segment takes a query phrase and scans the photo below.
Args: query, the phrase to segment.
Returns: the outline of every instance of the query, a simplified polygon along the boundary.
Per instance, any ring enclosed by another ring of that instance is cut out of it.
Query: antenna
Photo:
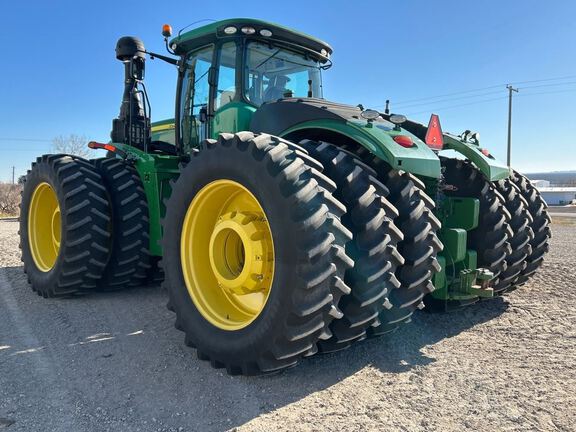
[[[199,23],[208,21],[212,22],[216,22],[216,20],[212,19],[202,19],[191,23],[184,27],[180,29],[178,33],[178,37],[181,35],[182,31],[194,25]]]

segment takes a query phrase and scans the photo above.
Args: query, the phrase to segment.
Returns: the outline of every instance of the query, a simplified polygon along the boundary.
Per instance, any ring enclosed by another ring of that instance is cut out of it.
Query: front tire
[[[218,141],[205,141],[203,150],[194,154],[174,184],[163,224],[163,265],[170,306],[176,313],[176,327],[184,332],[187,345],[196,347],[199,359],[210,360],[213,367],[225,367],[230,374],[258,374],[277,371],[295,365],[301,357],[314,353],[319,339],[329,337],[328,327],[331,321],[342,316],[336,305],[342,295],[351,291],[343,282],[345,270],[354,264],[343,248],[352,235],[339,221],[346,208],[331,195],[336,186],[316,169],[321,166],[297,146],[275,137],[242,132],[237,134],[222,134]]]

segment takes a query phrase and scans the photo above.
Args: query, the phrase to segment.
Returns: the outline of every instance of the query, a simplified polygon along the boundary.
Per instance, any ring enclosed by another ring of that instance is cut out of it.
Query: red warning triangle
[[[425,138],[425,143],[431,148],[435,150],[442,150],[443,146],[443,135],[438,115],[432,113],[429,123],[427,132]]]

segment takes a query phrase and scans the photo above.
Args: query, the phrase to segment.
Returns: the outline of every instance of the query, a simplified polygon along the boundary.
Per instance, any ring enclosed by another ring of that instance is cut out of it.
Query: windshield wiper
[[[281,49],[278,49],[277,51],[272,54],[258,65],[253,69],[257,69],[270,60],[274,57],[281,52]]]

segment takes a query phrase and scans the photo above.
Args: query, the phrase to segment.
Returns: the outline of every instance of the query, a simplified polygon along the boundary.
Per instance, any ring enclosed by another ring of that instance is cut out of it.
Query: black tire
[[[312,156],[323,164],[325,174],[336,183],[337,188],[333,195],[346,206],[347,212],[342,217],[342,224],[353,233],[353,240],[346,245],[346,252],[355,262],[354,267],[347,270],[345,276],[345,282],[352,290],[350,295],[342,297],[338,306],[345,315],[342,319],[333,321],[330,327],[332,335],[330,339],[319,343],[320,352],[332,352],[349,347],[354,341],[364,339],[367,331],[376,321],[385,304],[388,304],[387,296],[393,290],[398,288],[400,284],[395,275],[397,267],[404,262],[396,247],[399,241],[403,238],[402,234],[394,224],[393,219],[398,216],[398,211],[387,201],[388,189],[376,179],[377,173],[361,161],[358,157],[331,144],[308,141],[304,141],[300,143]]]
[[[512,235],[509,241],[511,248],[511,252],[505,258],[506,264],[506,268],[493,283],[493,289],[496,294],[502,294],[513,289],[520,274],[526,265],[526,259],[531,253],[532,248],[530,243],[534,236],[533,232],[530,226],[533,220],[528,210],[528,205],[521,193],[519,189],[510,178],[494,182],[494,186],[504,199],[504,205],[510,215],[510,227],[512,231]]]
[[[489,269],[494,275],[493,281],[497,282],[499,277],[507,268],[506,259],[511,253],[510,239],[514,236],[509,224],[510,215],[506,209],[503,198],[497,191],[494,185],[485,178],[482,173],[467,160],[441,158],[445,186],[444,193],[448,196],[467,197],[478,198],[480,206],[478,227],[468,232],[468,246],[478,252],[478,267]]]
[[[511,180],[518,188],[523,197],[526,201],[528,210],[532,219],[530,226],[533,232],[533,237],[530,242],[531,251],[527,256],[525,260],[526,265],[519,275],[515,283],[516,286],[523,284],[531,277],[542,264],[545,256],[549,249],[549,241],[552,236],[550,226],[551,220],[547,210],[547,206],[540,193],[530,182],[526,177],[515,171],[514,171]]]
[[[362,147],[358,147],[353,150],[377,172],[379,180],[385,185],[389,192],[387,199],[397,210],[400,215],[393,221],[405,237],[398,244],[398,250],[405,263],[396,269],[396,276],[401,285],[389,294],[390,306],[382,310],[377,323],[369,329],[369,336],[379,336],[396,330],[401,324],[409,322],[415,310],[424,307],[423,298],[435,289],[432,281],[434,274],[441,270],[437,257],[443,246],[437,234],[441,224],[433,213],[435,203],[425,192],[425,186],[418,178],[406,172],[392,169],[388,164],[375,156]]]
[[[150,265],[149,262],[149,224],[147,200],[141,180],[135,168],[121,159],[103,158],[94,160],[92,162],[103,178],[111,208],[112,221],[110,227],[112,238],[111,254],[102,277],[97,285],[100,290],[117,290],[132,286],[144,285]]]
[[[319,338],[329,338],[329,325],[334,318],[341,318],[342,313],[336,308],[341,296],[351,291],[343,282],[345,270],[353,265],[353,261],[347,256],[344,247],[353,236],[339,221],[346,208],[331,195],[336,185],[317,170],[322,167],[300,148],[284,140],[264,134],[257,135],[247,132],[233,134],[222,134],[218,141],[208,140],[203,143],[203,150],[192,155],[191,160],[181,171],[179,178],[174,182],[163,225],[164,231],[162,264],[165,274],[164,285],[169,293],[169,307],[176,312],[176,327],[184,332],[186,344],[196,348],[200,359],[209,361],[213,367],[225,367],[230,374],[246,374],[251,375],[274,372],[294,365],[305,355],[314,354]],[[227,331],[211,324],[200,312],[189,295],[183,276],[180,249],[183,220],[192,200],[205,185],[220,179],[232,180],[244,185],[258,200],[264,209],[273,236],[276,266],[271,290],[266,305],[254,321],[239,330]]]
[[[45,298],[71,295],[78,292],[95,288],[103,273],[110,253],[110,235],[108,228],[110,221],[110,208],[101,176],[90,162],[75,156],[58,154],[39,157],[28,172],[22,194],[20,217],[20,245],[25,272],[33,290]],[[43,183],[47,183],[55,193],[60,210],[60,246],[54,265],[47,271],[40,270],[32,256],[29,239],[28,224],[30,208],[33,192]]]

